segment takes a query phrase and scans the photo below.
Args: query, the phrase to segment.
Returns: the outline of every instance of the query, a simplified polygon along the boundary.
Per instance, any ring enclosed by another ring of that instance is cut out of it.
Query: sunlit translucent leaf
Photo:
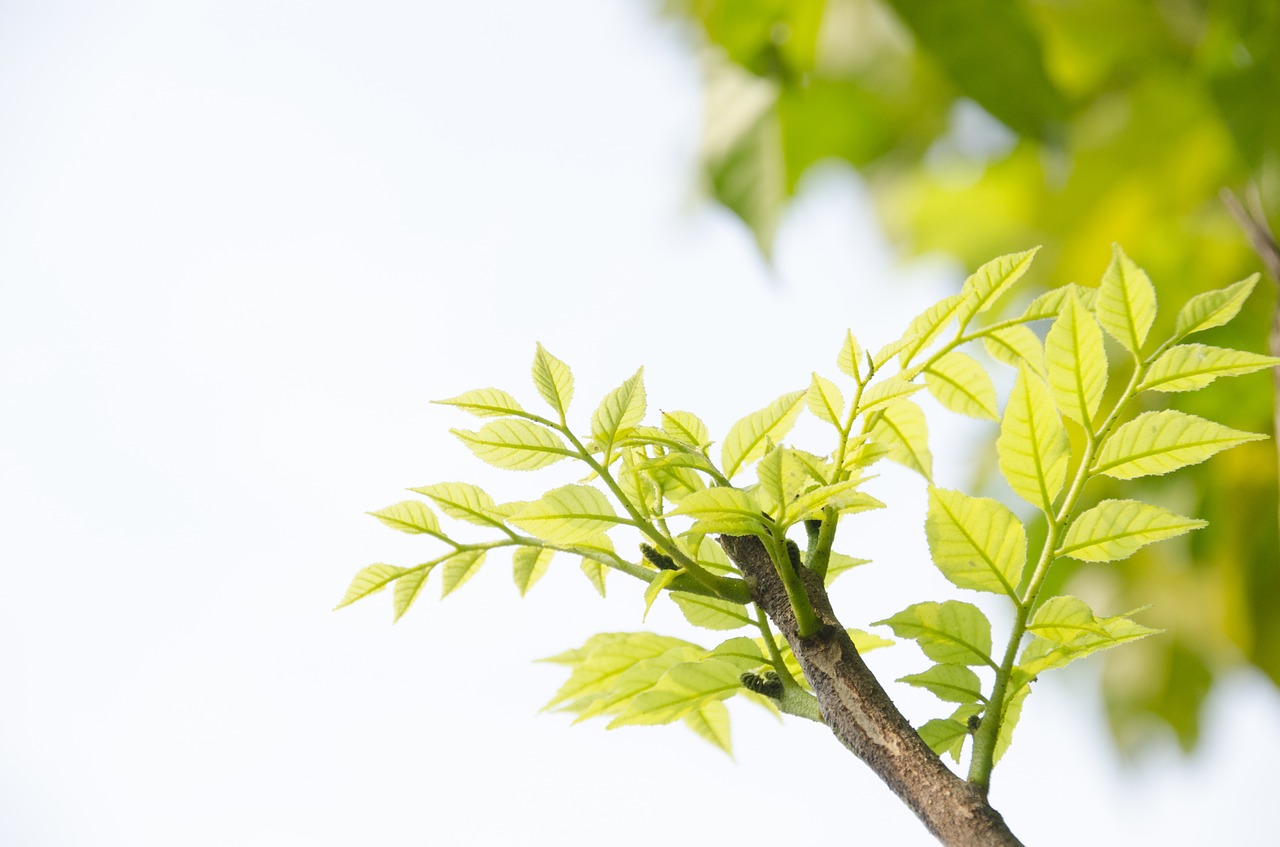
[[[714,745],[728,754],[732,755],[732,748],[730,736],[730,721],[728,709],[722,701],[712,700],[702,704],[698,709],[684,716],[683,722],[700,737]]]
[[[863,394],[859,402],[858,410],[859,414],[864,414],[870,411],[887,406],[896,401],[907,397],[924,388],[921,384],[908,382],[899,375],[895,375],[883,381],[870,386]]]
[[[471,550],[461,552],[453,556],[444,562],[442,570],[442,596],[446,596],[470,579],[479,569],[485,558],[486,550]]]
[[[722,465],[725,476],[731,478],[747,463],[765,454],[769,441],[778,442],[790,430],[801,408],[806,392],[800,391],[784,395],[765,407],[737,421],[729,430],[722,449]]]
[[[723,660],[734,664],[740,671],[748,671],[758,667],[766,661],[760,645],[752,637],[738,636],[727,640],[718,645],[705,655]]]
[[[689,623],[702,628],[719,631],[735,630],[755,623],[744,605],[717,598],[679,592],[672,592],[670,596]]]
[[[878,371],[891,359],[901,354],[903,350],[918,344],[923,334],[918,331],[909,331],[904,336],[880,348],[872,358],[873,369]]]
[[[1153,363],[1138,387],[1137,391],[1152,390],[1167,392],[1189,391],[1201,388],[1220,377],[1242,375],[1280,364],[1280,359],[1246,352],[1197,344],[1186,344],[1170,348]]]
[[[1064,304],[1059,316],[1047,334],[1044,350],[1048,382],[1060,411],[1092,432],[1092,421],[1098,410],[1107,383],[1107,364],[1102,333],[1094,316],[1072,295]]]
[[[809,411],[821,420],[840,428],[843,424],[844,399],[840,389],[833,383],[813,372],[810,386],[806,394],[806,399]]]
[[[1156,313],[1156,300],[1154,287],[1146,273],[1133,262],[1118,244],[1113,246],[1113,257],[1099,284],[1096,308],[1097,318],[1103,329],[1137,356],[1145,342]]]
[[[900,365],[905,368],[918,353],[927,347],[962,313],[967,309],[971,299],[968,293],[962,293],[944,298],[930,306],[912,320],[902,338],[906,342],[898,352]]]
[[[603,448],[606,458],[611,454],[615,439],[640,423],[646,411],[646,396],[643,380],[643,367],[621,385],[606,396],[592,416],[591,425],[592,438]]]
[[[563,420],[573,396],[574,382],[570,368],[562,361],[552,355],[538,343],[532,368],[532,375],[535,386],[540,395]]]
[[[984,336],[984,348],[993,359],[1016,368],[1023,363],[1042,378],[1045,374],[1044,352],[1042,343],[1033,331],[1026,326],[1020,324],[994,331]]]
[[[1094,311],[1098,290],[1094,288],[1083,287],[1073,282],[1046,292],[1034,299],[1021,316],[1021,320],[1033,320],[1055,318],[1070,297],[1076,296],[1085,308]]]
[[[697,646],[682,640],[646,632],[631,633],[605,633],[594,636],[580,649],[547,660],[570,664],[573,668],[571,675],[544,709],[551,709],[563,704],[581,702],[584,698],[610,693],[621,675],[641,662],[659,657],[671,650],[685,648],[701,651]]]
[[[661,490],[663,497],[673,502],[678,502],[691,493],[702,490],[707,487],[701,476],[692,469],[708,469],[709,463],[699,454],[688,454],[674,453],[667,455],[663,455],[639,464],[637,470],[647,474],[654,484]]]
[[[1037,609],[1028,626],[1028,630],[1034,635],[1059,644],[1070,643],[1083,636],[1098,636],[1110,639],[1109,634],[1103,625],[1095,616],[1092,610],[1081,599],[1068,595],[1063,595],[1049,598]]]
[[[455,429],[451,430],[476,456],[490,465],[509,470],[533,470],[545,467],[573,454],[556,434],[537,424],[521,419],[503,419],[488,423],[477,432]]]
[[[929,450],[926,419],[922,410],[911,400],[901,400],[886,406],[871,428],[871,436],[874,442],[884,446],[888,458],[921,474],[927,480],[932,479],[932,456]]]
[[[966,666],[955,664],[937,664],[925,672],[902,677],[897,681],[928,690],[944,701],[959,703],[973,703],[984,699],[981,690],[981,684],[976,674]]]
[[[1027,541],[1023,525],[1008,508],[993,499],[971,497],[960,492],[930,487],[926,532],[933,561],[946,578],[959,587],[1004,594],[1017,599],[1016,589],[1026,562]]]
[[[958,601],[947,601],[942,603],[930,602],[915,604],[887,619],[873,624],[890,626],[898,637],[915,639],[927,657],[939,663],[995,666],[990,657],[991,647],[990,622],[976,606]]]
[[[361,569],[354,577],[340,603],[335,606],[335,610],[351,604],[358,600],[380,591],[390,582],[409,572],[410,569],[383,564],[374,564]]]
[[[438,537],[442,536],[436,515],[423,502],[410,500],[400,502],[382,509],[369,513],[387,526],[402,532],[413,534],[428,534]]]
[[[1105,630],[1106,636],[1087,632],[1068,643],[1062,644],[1043,638],[1035,637],[1024,647],[1017,666],[1019,674],[1028,677],[1033,677],[1047,670],[1063,667],[1070,663],[1100,650],[1107,649],[1155,634],[1160,631],[1139,624],[1123,616],[1095,620]]]
[[[860,369],[862,353],[861,348],[851,330],[847,330],[846,336],[837,359],[837,366],[843,373],[856,380],[860,380]]]
[[[870,559],[855,558],[838,552],[831,552],[824,583],[829,586],[841,575],[853,568],[870,563]]]
[[[849,627],[846,631],[858,652],[864,654],[870,651],[887,647],[894,646],[895,642],[877,635]]]
[[[642,659],[624,670],[606,684],[566,704],[562,709],[579,713],[574,724],[593,717],[620,713],[625,710],[630,700],[644,691],[651,689],[671,667],[682,662],[695,661],[703,657],[705,651],[692,645],[671,648],[655,657]]]
[[[1066,432],[1047,386],[1024,365],[1020,369],[1003,416],[997,450],[1000,469],[1013,490],[1026,501],[1049,513],[1064,483],[1069,459],[1069,444]]]
[[[626,710],[609,724],[609,728],[631,725],[648,725],[670,723],[698,709],[708,701],[722,699],[735,693],[741,688],[738,669],[732,663],[716,658],[708,658],[701,661],[682,663],[672,666],[652,688],[634,698]]]
[[[985,263],[966,280],[962,289],[962,295],[966,295],[958,315],[959,323],[963,327],[975,316],[987,310],[1027,271],[1039,247],[1022,252],[1006,255]]]
[[[397,621],[407,612],[420,593],[430,573],[436,565],[424,565],[410,570],[396,580],[393,592],[393,605],[395,617]]]
[[[890,448],[884,444],[868,440],[867,435],[860,435],[849,440],[847,451],[842,464],[842,470],[851,473],[870,466],[884,457],[889,453]]]
[[[560,544],[576,544],[608,530],[621,521],[602,491],[589,486],[570,484],[549,491],[538,500],[530,503],[509,520],[513,525],[549,542]]]
[[[446,482],[410,489],[429,498],[446,514],[452,517],[483,526],[501,526],[505,516],[488,494],[478,487],[467,483]]]
[[[554,554],[552,550],[544,548],[523,546],[517,548],[513,555],[513,578],[522,597],[545,573]]]
[[[951,351],[924,370],[925,383],[932,394],[944,407],[954,412],[976,418],[994,420],[998,417],[996,391],[991,379],[981,365],[967,354],[957,351]]]
[[[1104,443],[1094,464],[1093,471],[1121,479],[1164,473],[1204,461],[1218,452],[1248,441],[1263,439],[1264,435],[1239,431],[1196,416],[1173,410],[1145,413],[1115,430]]]
[[[820,518],[824,509],[828,507],[835,508],[838,514],[851,514],[872,509],[884,508],[885,504],[869,494],[856,490],[862,484],[862,480],[847,480],[815,488],[796,498],[788,507],[786,514],[787,523],[813,518]]]
[[[993,755],[993,764],[998,763],[1010,746],[1014,730],[1019,722],[1025,701],[1030,692],[1030,686],[1021,686],[1010,695],[1006,700],[1001,723]]]
[[[730,534],[752,534],[761,530],[761,509],[756,499],[748,492],[737,489],[719,487],[706,489],[686,496],[671,514],[690,516],[696,520],[695,529],[703,534],[725,533]]]
[[[517,400],[509,393],[497,388],[483,388],[470,391],[446,400],[434,401],[438,404],[458,407],[478,417],[498,417],[514,414],[526,414]]]
[[[948,718],[949,719],[933,719],[925,723],[917,731],[921,738],[938,755],[950,752],[958,762],[959,749],[963,744],[968,735],[967,726],[963,722]]]
[[[608,568],[601,562],[591,558],[583,557],[581,564],[581,569],[601,597],[606,596],[606,585],[605,585]]]
[[[664,430],[673,437],[691,447],[702,448],[708,443],[709,434],[706,425],[693,413],[682,411],[662,412],[662,425]]]
[[[1224,325],[1236,316],[1256,285],[1260,275],[1255,273],[1244,280],[1222,289],[1201,294],[1194,297],[1180,310],[1177,318],[1175,335],[1179,338],[1200,331]]]
[[[757,463],[756,472],[759,483],[754,490],[761,509],[774,515],[781,519],[783,510],[789,498],[783,478],[783,470],[782,465],[785,454],[785,449],[779,446],[772,449]]]
[[[644,596],[645,606],[642,620],[647,619],[647,615],[653,604],[661,593],[676,577],[681,572],[670,570],[661,570],[645,589]]]
[[[1132,500],[1106,500],[1078,516],[1070,525],[1058,554],[1069,556],[1083,561],[1100,562],[1124,559],[1144,545],[1183,534],[1189,531],[1207,526],[1207,522],[1182,516],[1159,507]]]

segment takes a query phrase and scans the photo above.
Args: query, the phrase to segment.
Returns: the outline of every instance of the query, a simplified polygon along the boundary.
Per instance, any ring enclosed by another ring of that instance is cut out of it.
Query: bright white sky
[[[821,370],[829,374],[846,325],[874,344],[958,280],[956,268],[894,265],[854,177],[835,169],[810,183],[780,234],[777,275],[765,273],[742,229],[692,193],[700,78],[683,35],[639,0],[520,2],[40,2],[0,5],[0,528],[0,844],[18,846],[539,844],[689,844],[751,832],[761,844],[796,838],[904,845],[933,843],[908,812],[822,729],[736,709],[734,761],[677,727],[608,731],[537,711],[561,682],[561,669],[531,663],[601,631],[640,628],[641,593],[616,574],[602,602],[567,558],[521,602],[503,556],[444,604],[429,596],[393,628],[388,595],[331,613],[356,569],[374,560],[408,564],[430,557],[427,542],[390,532],[362,513],[402,499],[404,487],[464,478],[512,500],[565,480],[564,472],[519,477],[483,467],[446,433],[472,421],[427,401],[492,384],[534,401],[527,370],[537,339],[576,368],[581,422],[604,393],[644,363],[651,407],[696,409],[717,430]],[[1205,749],[1188,763],[1163,753],[1121,772],[1105,740],[1088,670],[1041,683],[996,780],[993,799],[1027,843],[1263,844],[1274,829],[1272,764],[1280,745],[1280,698],[1263,683],[1242,676],[1211,702]],[[847,578],[838,598],[852,624],[881,618],[916,600],[950,596],[923,550],[920,482],[889,469],[875,491],[898,509],[848,526],[846,550],[879,562]],[[802,821],[801,788],[857,832],[817,832]],[[926,666],[913,647],[871,654],[888,679]],[[928,694],[901,693],[917,722],[946,711]],[[648,624],[670,634],[690,634],[665,600]],[[966,444],[950,418],[934,451]],[[964,484],[964,465],[942,463],[943,484]]]

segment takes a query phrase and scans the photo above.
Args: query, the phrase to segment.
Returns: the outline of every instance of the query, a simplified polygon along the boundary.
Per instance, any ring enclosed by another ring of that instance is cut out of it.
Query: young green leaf
[[[396,580],[393,593],[394,620],[398,621],[408,610],[418,596],[428,576],[435,566],[433,563],[410,569]]]
[[[695,530],[703,534],[721,533],[747,535],[762,531],[760,506],[755,497],[744,490],[720,487],[706,489],[686,496],[670,514],[691,516],[696,520]]]
[[[697,710],[685,715],[681,721],[700,737],[732,756],[732,747],[730,733],[730,719],[728,710],[722,701],[711,700],[702,704]]]
[[[583,556],[581,564],[581,569],[601,597],[606,597],[606,577],[609,570],[601,561]]]
[[[401,532],[412,534],[426,534],[443,538],[437,517],[428,506],[419,501],[406,500],[370,513],[384,524]]]
[[[446,596],[466,582],[478,571],[484,560],[487,550],[470,550],[458,553],[445,561],[443,565],[442,586],[442,597]]]
[[[1203,387],[1220,377],[1242,375],[1280,364],[1280,359],[1251,353],[1199,344],[1187,344],[1171,347],[1152,364],[1138,388],[1138,391],[1154,390],[1164,392],[1175,392],[1195,390]]]
[[[1088,606],[1081,599],[1068,595],[1061,595],[1049,599],[1036,611],[1027,628],[1034,635],[1058,644],[1068,644],[1082,637],[1101,637],[1110,640],[1110,635]]]
[[[1023,525],[1008,508],[994,499],[971,497],[960,492],[930,486],[926,532],[933,561],[945,577],[958,587],[1005,594],[1017,601],[1017,589],[1026,562],[1027,539]]]
[[[744,605],[717,598],[680,592],[671,592],[671,597],[689,623],[700,628],[719,631],[726,631],[754,625],[754,621]]]
[[[1107,364],[1102,333],[1093,314],[1084,308],[1076,297],[1072,296],[1067,299],[1059,316],[1048,332],[1045,344],[1045,354],[1048,382],[1060,411],[1092,432],[1092,421],[1098,410],[1107,382]]]
[[[681,411],[662,412],[662,428],[671,436],[681,442],[693,448],[698,449],[705,447],[708,443],[709,434],[706,425],[693,413]]]
[[[553,550],[545,548],[526,546],[522,546],[517,548],[513,554],[513,577],[521,597],[544,575],[554,554]]]
[[[1099,284],[1096,306],[1097,318],[1103,329],[1137,357],[1140,352],[1156,315],[1156,299],[1154,287],[1146,273],[1133,262],[1118,244],[1113,246],[1113,257]]]
[[[1260,275],[1256,273],[1246,279],[1222,289],[1201,294],[1194,297],[1180,310],[1176,323],[1175,338],[1181,338],[1200,331],[1225,325],[1236,316],[1256,285]]]
[[[583,647],[569,654],[574,670],[544,709],[551,709],[566,703],[576,703],[612,691],[619,677],[631,668],[644,661],[654,659],[678,648],[691,648],[702,652],[697,646],[682,640],[647,632],[630,633],[603,633],[591,637]],[[559,656],[551,660],[562,661]]]
[[[955,664],[938,664],[923,673],[904,676],[896,681],[928,690],[944,701],[959,703],[972,703],[985,700],[981,692],[981,684],[976,674],[966,666]]]
[[[570,368],[562,361],[551,355],[538,343],[532,368],[532,375],[535,386],[539,394],[558,414],[562,423],[573,396],[574,381]]]
[[[706,652],[692,645],[671,648],[655,657],[642,659],[619,673],[605,686],[566,704],[564,710],[578,712],[575,724],[593,717],[620,713],[625,710],[630,700],[639,694],[652,688],[671,667],[682,662],[695,661],[703,657]]]
[[[871,563],[870,559],[855,558],[839,552],[831,552],[824,583],[829,587],[837,578],[852,568]]]
[[[1132,500],[1106,500],[1078,516],[1070,525],[1057,555],[1064,555],[1083,561],[1098,562],[1113,561],[1126,558],[1142,546],[1207,526],[1207,522],[1182,516],[1159,507]]]
[[[1024,647],[1017,667],[1018,673],[1027,677],[1034,677],[1047,670],[1063,667],[1072,662],[1098,651],[1110,648],[1155,634],[1160,631],[1139,624],[1122,615],[1095,621],[1106,631],[1105,635],[1084,633],[1071,642],[1060,644],[1045,638],[1035,637]]]
[[[669,570],[661,570],[644,590],[645,609],[641,620],[647,619],[647,615],[653,604],[664,589],[679,575],[681,571]]]
[[[840,390],[834,383],[820,376],[816,372],[812,374],[811,384],[806,394],[806,399],[809,411],[821,420],[838,428],[843,426],[844,399]]]
[[[830,507],[835,508],[838,514],[852,514],[873,509],[885,508],[885,504],[876,498],[857,489],[865,480],[853,479],[814,488],[799,496],[789,504],[785,514],[785,522],[789,525],[802,520],[821,517],[824,509]]]
[[[968,736],[969,732],[965,722],[948,718],[946,719],[931,719],[916,730],[923,741],[939,756],[949,752],[957,762],[964,742]]]
[[[1078,297],[1082,305],[1090,311],[1095,310],[1098,289],[1081,286],[1073,282],[1046,292],[1034,299],[1024,311],[1018,320],[1027,321],[1054,318],[1059,314],[1066,301],[1073,296]]]
[[[1016,368],[1023,362],[1034,372],[1041,377],[1045,376],[1044,350],[1041,341],[1031,329],[1024,325],[1014,325],[990,332],[983,337],[984,348],[993,359]]]
[[[432,401],[437,404],[455,406],[478,417],[499,417],[511,415],[527,415],[516,399],[509,393],[497,388],[483,388],[470,391],[446,400]]]
[[[725,477],[732,478],[747,463],[763,455],[770,441],[779,442],[791,428],[801,408],[806,392],[800,391],[784,395],[769,405],[737,421],[729,430],[722,449],[722,465]]]
[[[543,427],[522,419],[502,419],[488,423],[477,432],[455,429],[450,430],[457,437],[481,460],[496,467],[509,470],[533,470],[545,467],[575,454],[566,447],[558,435]]]
[[[593,487],[577,484],[570,484],[549,491],[539,499],[530,503],[510,518],[510,523],[546,541],[558,544],[572,545],[584,541],[610,529],[618,523],[628,522],[619,518],[605,495]]]
[[[993,756],[993,764],[999,762],[1011,744],[1013,732],[1020,718],[1025,701],[1030,692],[1029,684],[1018,688],[1006,698],[1002,718]]]
[[[920,407],[910,400],[900,400],[885,407],[879,417],[872,425],[871,436],[874,442],[884,446],[888,458],[921,474],[927,480],[932,480],[932,456],[929,450],[926,419]]]
[[[344,607],[372,594],[379,592],[391,582],[408,573],[410,569],[383,564],[373,564],[364,568],[356,574],[339,604],[335,606],[335,610]]]
[[[931,344],[947,326],[968,308],[973,299],[969,292],[962,291],[962,293],[944,298],[930,306],[912,320],[902,338],[903,345],[897,353],[901,367],[906,368],[917,354]]]
[[[872,624],[890,626],[898,637],[915,639],[927,657],[939,663],[996,666],[990,657],[991,647],[990,623],[983,613],[971,604],[951,600],[942,603],[928,602],[911,605],[892,617]]]
[[[649,725],[669,723],[697,710],[710,700],[723,699],[736,693],[741,688],[740,673],[734,664],[717,658],[708,658],[697,662],[687,662],[672,666],[652,688],[633,699],[626,710],[607,726],[611,729],[627,725]]]
[[[858,408],[858,414],[863,414],[885,406],[907,397],[924,388],[924,385],[907,381],[900,375],[895,375],[869,387],[862,395]]]
[[[997,443],[998,462],[1002,473],[1016,494],[1048,514],[1065,481],[1070,451],[1067,435],[1049,390],[1041,379],[1034,375],[1024,364],[1021,368],[1005,410]]]
[[[410,489],[431,499],[443,512],[451,517],[482,526],[501,526],[506,516],[497,506],[491,497],[479,487],[466,483],[446,482]]]
[[[1027,271],[1040,247],[1036,247],[1023,252],[1005,255],[984,264],[967,279],[962,289],[963,304],[958,313],[959,325],[964,328],[973,317],[987,310]]]
[[[843,373],[857,381],[861,382],[860,370],[862,351],[851,330],[847,330],[845,339],[837,359],[837,366]]]
[[[1162,474],[1204,461],[1219,452],[1248,441],[1263,439],[1265,435],[1239,431],[1196,416],[1173,410],[1144,413],[1115,430],[1103,444],[1093,467],[1093,473],[1103,473],[1118,479],[1130,479],[1141,476]]]
[[[756,668],[767,662],[760,646],[753,638],[742,636],[737,636],[726,640],[705,654],[708,657],[715,657],[734,664],[740,671],[748,671]]]
[[[976,418],[994,420],[998,417],[996,394],[995,388],[988,374],[978,362],[966,354],[958,351],[952,351],[939,359],[924,370],[925,383],[932,394],[944,407],[954,412]]]
[[[621,385],[608,394],[594,413],[591,422],[592,438],[601,446],[607,463],[612,453],[615,440],[640,423],[646,411],[646,396],[643,380],[643,367]]]

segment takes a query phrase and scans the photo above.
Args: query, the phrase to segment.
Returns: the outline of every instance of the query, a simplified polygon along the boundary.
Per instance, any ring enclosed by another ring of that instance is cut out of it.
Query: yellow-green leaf
[[[546,572],[554,553],[551,549],[527,546],[517,547],[513,555],[513,577],[521,596],[525,596],[527,592]]]
[[[985,335],[983,341],[985,349],[992,358],[1015,368],[1024,363],[1039,376],[1045,376],[1044,351],[1041,341],[1031,329],[1024,325],[1019,324],[991,332]]]
[[[814,488],[799,496],[788,505],[785,517],[786,524],[793,524],[798,521],[813,518],[820,518],[824,509],[828,507],[835,508],[838,514],[850,514],[873,509],[884,508],[885,504],[876,498],[856,489],[865,481],[860,479],[852,479]]]
[[[455,429],[451,430],[478,458],[493,466],[509,470],[533,470],[545,467],[574,454],[555,433],[537,424],[521,419],[503,419],[488,423],[477,432]]]
[[[565,706],[566,710],[579,712],[574,724],[596,716],[620,713],[625,710],[630,700],[644,691],[651,689],[671,667],[682,662],[695,661],[703,657],[705,651],[692,645],[670,648],[658,656],[641,660],[622,671],[607,685],[580,698]]]
[[[925,369],[924,376],[926,385],[935,398],[946,408],[957,413],[981,419],[995,420],[998,416],[996,393],[994,385],[984,368],[973,358],[959,351],[951,351]]]
[[[825,584],[829,586],[840,576],[852,568],[871,563],[870,559],[855,558],[839,552],[831,552],[825,577]]]
[[[1023,649],[1017,668],[1019,673],[1027,677],[1033,677],[1047,670],[1063,667],[1075,660],[1099,651],[1144,638],[1160,631],[1136,623],[1123,616],[1094,620],[1104,630],[1106,634],[1083,633],[1069,643],[1058,643],[1045,638],[1035,637]]]
[[[723,699],[737,692],[741,685],[739,678],[740,673],[734,664],[717,658],[708,658],[701,661],[681,663],[671,667],[654,687],[633,699],[626,710],[609,724],[610,729],[627,725],[648,725],[670,723],[700,708],[709,700]]]
[[[737,421],[729,430],[722,449],[722,465],[725,477],[732,478],[747,463],[764,455],[770,441],[777,442],[790,430],[801,408],[806,392],[800,391],[784,395],[765,407]]]
[[[932,457],[928,445],[928,436],[926,420],[923,411],[911,400],[900,400],[885,407],[871,429],[871,436],[874,442],[886,448],[888,458],[921,474],[927,480],[932,480]]]
[[[594,487],[578,484],[569,484],[549,491],[539,499],[530,503],[510,518],[510,523],[546,541],[558,544],[571,545],[584,541],[606,531],[621,522],[605,495]]]
[[[428,576],[435,566],[431,565],[424,565],[411,569],[396,580],[393,595],[393,605],[396,622],[406,613],[418,596]]]
[[[1260,275],[1255,273],[1246,279],[1219,290],[1203,293],[1192,298],[1180,311],[1177,318],[1175,336],[1181,338],[1196,332],[1224,325],[1236,316],[1256,285]]]
[[[1164,392],[1190,391],[1204,387],[1219,377],[1242,375],[1280,364],[1280,359],[1251,353],[1199,344],[1187,344],[1171,347],[1153,363],[1139,386],[1137,391],[1154,390]]]
[[[860,369],[862,353],[861,348],[851,330],[846,330],[846,336],[837,359],[837,366],[844,374],[860,382]]]
[[[705,489],[686,496],[670,514],[692,516],[697,522],[694,527],[703,534],[723,533],[732,534],[750,534],[760,531],[762,516],[760,507],[755,497],[745,491],[731,488],[718,487]]]
[[[926,533],[934,563],[948,580],[959,587],[1005,594],[1016,600],[1018,586],[1026,561],[1027,540],[1023,525],[1008,508],[993,499],[972,497],[957,491],[936,488],[930,486]]]
[[[1046,512],[1051,512],[1053,502],[1065,482],[1070,448],[1066,432],[1049,390],[1043,381],[1023,364],[1005,410],[997,443],[999,465],[1002,473],[1016,494]]]
[[[1020,718],[1024,703],[1030,692],[1030,686],[1021,686],[1011,693],[1006,699],[993,756],[993,764],[998,763],[1008,749],[1011,744],[1013,732]]]
[[[907,381],[900,375],[895,375],[869,387],[863,394],[859,402],[858,411],[860,415],[888,405],[905,398],[924,388],[924,385]]]
[[[647,619],[647,615],[653,604],[661,593],[682,571],[673,570],[661,570],[648,585],[644,592],[645,609],[641,620]]]
[[[664,430],[675,439],[691,447],[701,449],[708,443],[709,434],[706,426],[698,416],[692,413],[683,411],[662,412],[662,425]]]
[[[689,623],[702,628],[719,631],[732,630],[754,625],[754,621],[749,614],[745,606],[722,599],[680,592],[672,592],[671,597]]]
[[[581,569],[601,597],[606,597],[606,579],[608,568],[601,562],[591,558],[583,557],[581,564]]]
[[[407,500],[370,513],[385,525],[402,532],[413,534],[426,534],[442,537],[437,517],[426,504],[419,501]]]
[[[1051,598],[1043,603],[1036,611],[1027,628],[1032,634],[1058,644],[1068,644],[1082,637],[1099,636],[1110,640],[1110,635],[1087,604],[1078,598],[1068,595],[1062,595]]]
[[[1097,562],[1113,561],[1126,558],[1142,546],[1207,526],[1207,522],[1182,516],[1162,508],[1133,500],[1106,500],[1078,516],[1070,525],[1058,554],[1084,561]]]
[[[917,731],[923,741],[939,756],[949,752],[958,763],[961,749],[969,734],[969,730],[964,722],[948,718],[946,719],[932,719],[919,727]]]
[[[1156,299],[1154,287],[1146,273],[1133,262],[1118,244],[1113,246],[1113,257],[1099,284],[1096,306],[1097,319],[1104,330],[1137,356],[1146,340],[1156,313]]]
[[[458,407],[478,417],[500,417],[514,414],[521,415],[526,414],[516,399],[508,392],[495,388],[483,388],[470,391],[446,400],[433,401],[438,404]]]
[[[810,412],[821,420],[838,428],[843,427],[844,398],[839,388],[832,382],[813,372],[810,386],[806,395],[807,404]]]
[[[680,648],[698,648],[687,641],[647,632],[630,633],[602,633],[591,637],[583,647],[548,660],[571,664],[574,668],[570,676],[543,709],[550,709],[563,704],[581,703],[612,692],[623,674],[640,663],[657,658]]]
[[[335,606],[335,610],[349,605],[354,602],[384,589],[386,585],[409,572],[409,569],[380,563],[367,566],[359,571],[352,580],[340,603]]]
[[[1204,461],[1219,452],[1245,442],[1264,439],[1265,435],[1239,431],[1196,416],[1173,410],[1145,413],[1115,430],[1104,443],[1093,466],[1093,472],[1106,474],[1119,479],[1129,479],[1141,476],[1162,474]]]
[[[981,266],[965,282],[961,292],[964,297],[962,308],[958,312],[959,325],[965,327],[973,317],[987,310],[1027,271],[1040,247],[1017,253],[1009,254],[990,261]]]
[[[488,494],[478,487],[470,484],[457,482],[446,482],[410,489],[431,499],[446,515],[482,526],[501,526],[505,516]]]
[[[982,694],[980,680],[974,672],[964,665],[950,664],[937,664],[925,672],[901,677],[897,681],[928,690],[944,701],[959,703],[973,703],[985,699]]]
[[[469,550],[458,553],[447,560],[443,564],[442,587],[442,597],[446,596],[466,582],[479,570],[485,558],[487,550]]]
[[[730,719],[728,709],[722,701],[711,700],[704,703],[696,710],[684,716],[683,722],[700,737],[716,746],[727,754],[732,755],[732,747],[730,735]]]
[[[1092,419],[1097,413],[1107,382],[1107,364],[1102,333],[1093,314],[1086,310],[1074,295],[1067,299],[1057,319],[1048,332],[1044,349],[1048,382],[1061,412],[1092,432]]]
[[[559,415],[562,422],[572,399],[574,384],[572,373],[566,364],[549,353],[538,343],[532,368],[532,375],[535,386],[540,395]]]
[[[962,291],[962,293],[944,298],[926,309],[911,321],[901,340],[903,344],[897,353],[901,367],[906,368],[919,352],[929,346],[948,325],[959,315],[966,310],[972,299],[969,293]]]
[[[593,415],[591,423],[592,438],[602,447],[607,461],[612,452],[615,440],[640,423],[646,411],[646,396],[643,380],[643,367],[621,385],[606,396]]]
[[[1053,318],[1057,316],[1068,299],[1073,296],[1077,296],[1083,306],[1093,312],[1099,290],[1071,283],[1046,292],[1034,299],[1021,316],[1020,320],[1026,321]]]
[[[929,602],[915,604],[887,619],[873,624],[890,626],[898,637],[914,639],[928,658],[940,663],[996,666],[990,657],[991,645],[990,623],[982,612],[971,604],[952,600],[941,603]]]

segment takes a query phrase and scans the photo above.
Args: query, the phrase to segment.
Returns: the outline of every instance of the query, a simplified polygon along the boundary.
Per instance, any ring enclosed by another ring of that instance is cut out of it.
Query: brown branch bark
[[[899,711],[860,656],[834,613],[821,578],[805,568],[798,569],[807,594],[823,626],[816,635],[801,639],[785,588],[763,544],[754,536],[720,536],[720,543],[745,577],[755,603],[762,608],[788,642],[817,697],[825,723],[848,749],[865,762],[916,815],[939,841],[948,847],[1022,847],[980,789],[955,775],[925,743]]]

